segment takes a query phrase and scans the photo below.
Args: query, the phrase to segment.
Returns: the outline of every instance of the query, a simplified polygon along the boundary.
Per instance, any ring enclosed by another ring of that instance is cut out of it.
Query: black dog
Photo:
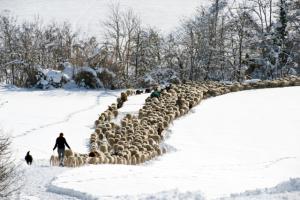
[[[136,90],[136,94],[138,95],[143,93],[143,91],[141,90]]]
[[[31,165],[33,160],[32,156],[28,153],[30,153],[30,151],[28,151],[25,157],[26,163],[29,165]]]
[[[150,88],[146,88],[145,91],[145,93],[150,93],[151,91],[151,89]]]

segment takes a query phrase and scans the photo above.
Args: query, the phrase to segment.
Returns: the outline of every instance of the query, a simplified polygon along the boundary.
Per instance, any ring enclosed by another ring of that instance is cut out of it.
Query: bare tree
[[[17,167],[11,159],[11,152],[10,148],[11,142],[9,138],[3,134],[3,133],[0,129],[0,199],[9,199],[19,188],[20,190],[20,180],[19,173],[17,169]]]
[[[108,43],[112,46],[114,54],[114,62],[122,61],[121,51],[122,41],[122,36],[124,35],[122,31],[123,24],[122,19],[122,15],[120,9],[120,4],[110,5],[110,14],[107,21],[104,22],[105,31],[105,35],[107,42]]]
[[[126,78],[128,78],[129,74],[129,69],[131,62],[130,63],[131,59],[130,59],[133,49],[133,39],[135,34],[138,34],[140,25],[140,21],[136,15],[135,15],[131,9],[130,9],[123,14],[124,28],[124,34],[126,42],[125,43],[123,56],[124,58],[124,62],[126,69]]]

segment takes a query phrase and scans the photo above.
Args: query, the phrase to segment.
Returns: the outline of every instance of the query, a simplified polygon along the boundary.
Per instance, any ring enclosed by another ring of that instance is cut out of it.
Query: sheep
[[[123,118],[121,121],[121,125],[122,127],[126,127],[128,123],[128,122],[127,118]]]
[[[94,124],[95,124],[96,127],[100,122],[100,120],[95,120]]]
[[[98,135],[99,140],[103,140],[105,136],[103,136],[105,135],[101,133],[99,134]]]
[[[99,148],[101,152],[105,153],[108,152],[108,146],[105,144],[100,145],[100,148]]]
[[[108,163],[113,164],[114,162],[114,157],[110,156],[107,156],[108,162]]]
[[[125,117],[126,118],[129,120],[131,120],[132,119],[132,115],[128,113],[127,113]]]
[[[121,94],[121,98],[122,102],[126,102],[128,99],[128,95],[126,93],[122,92]]]
[[[73,156],[73,151],[70,149],[66,149],[65,152],[65,156],[68,157]]]
[[[149,138],[149,144],[152,145],[156,144],[156,143],[153,138]]]
[[[129,90],[125,90],[127,91],[125,92],[127,96],[131,96],[131,95],[135,94],[135,91],[131,89],[127,89]]]
[[[117,99],[117,104],[113,104],[100,116],[99,120],[96,124],[95,136],[91,136],[91,153],[96,152],[100,149],[104,156],[95,154],[100,159],[99,163],[138,164],[167,152],[165,147],[159,147],[160,142],[163,138],[163,132],[170,124],[175,119],[187,113],[193,107],[199,104],[201,100],[208,97],[221,95],[229,92],[242,90],[250,88],[259,88],[275,86],[284,86],[295,85],[296,81],[300,79],[285,78],[275,81],[264,81],[253,84],[241,84],[237,83],[232,85],[226,85],[213,82],[204,82],[200,84],[193,82],[186,82],[185,84],[172,86],[161,91],[160,98],[147,98],[144,106],[138,111],[138,116],[134,116],[127,114],[121,121],[121,127],[114,124],[108,125],[106,122],[117,116],[118,112],[117,108],[120,108],[130,95],[134,94],[134,90],[128,90],[125,92],[121,93],[121,97]],[[140,92],[136,90],[136,95]]]
[[[64,162],[65,166],[72,167],[76,167],[77,165],[77,158],[74,157],[76,156],[70,156],[66,157]]]
[[[85,164],[87,163],[88,156],[83,156],[81,157],[84,165]]]
[[[104,157],[105,156],[103,152],[99,151],[91,151],[88,156],[91,157]]]
[[[91,164],[99,164],[100,163],[100,159],[97,157],[89,157],[88,159],[88,163]]]
[[[108,113],[107,112],[103,112],[103,114],[102,112],[100,117],[101,117],[105,120],[103,121],[107,120],[108,116]]]
[[[115,139],[113,138],[109,138],[108,141],[109,144],[111,145],[115,144]]]
[[[122,164],[121,158],[122,157],[118,156],[116,158],[116,164]]]
[[[77,158],[77,166],[80,166],[84,164],[83,158],[80,156],[78,157]]]
[[[50,160],[50,166],[58,166],[59,164],[59,160],[57,156],[53,155],[51,155]]]
[[[124,146],[122,145],[118,145],[118,144],[115,146],[115,150],[118,152],[122,152],[124,150]]]
[[[99,164],[108,164],[109,163],[109,159],[104,155],[105,156],[99,157]]]
[[[97,141],[97,139],[95,138],[90,138],[90,143],[96,143]]]
[[[117,106],[118,110],[120,107],[121,109],[124,103],[122,100],[121,100],[117,102]]]
[[[114,110],[112,111],[115,118],[118,116],[118,110]]]
[[[97,143],[91,143],[90,146],[90,151],[93,152],[97,151],[98,147]]]
[[[99,128],[96,128],[95,131],[98,135],[99,134],[103,131]]]
[[[137,160],[136,157],[133,156],[131,159],[131,163],[132,165],[136,165],[137,164]]]

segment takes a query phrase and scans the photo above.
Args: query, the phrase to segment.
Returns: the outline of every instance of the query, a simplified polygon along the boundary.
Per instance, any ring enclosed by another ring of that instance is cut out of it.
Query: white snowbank
[[[271,188],[259,189],[248,191],[238,194],[231,194],[232,197],[239,196],[246,196],[264,194],[274,194],[287,192],[291,192],[300,191],[300,178],[292,178],[288,181],[286,181],[279,184],[274,187]]]
[[[291,178],[290,180],[283,182],[279,184],[274,187],[269,188],[259,189],[248,191],[242,192],[244,193],[235,194],[231,194],[231,197],[227,198],[224,198],[224,200],[235,199],[235,200],[242,199],[244,200],[249,199],[247,200],[254,199],[267,199],[278,200],[291,199],[295,200],[300,199],[300,178]]]

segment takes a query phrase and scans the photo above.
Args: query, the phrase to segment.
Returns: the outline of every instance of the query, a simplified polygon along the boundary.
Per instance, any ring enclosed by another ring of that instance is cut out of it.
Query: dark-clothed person
[[[56,140],[55,147],[54,145],[53,152],[56,148],[57,146],[58,155],[60,163],[60,166],[63,166],[64,157],[65,147],[66,146],[70,149],[71,149],[66,140],[63,136],[63,133],[60,133],[60,135]]]
[[[31,165],[33,160],[32,156],[30,155],[30,151],[28,151],[25,157],[26,163],[29,165]]]

